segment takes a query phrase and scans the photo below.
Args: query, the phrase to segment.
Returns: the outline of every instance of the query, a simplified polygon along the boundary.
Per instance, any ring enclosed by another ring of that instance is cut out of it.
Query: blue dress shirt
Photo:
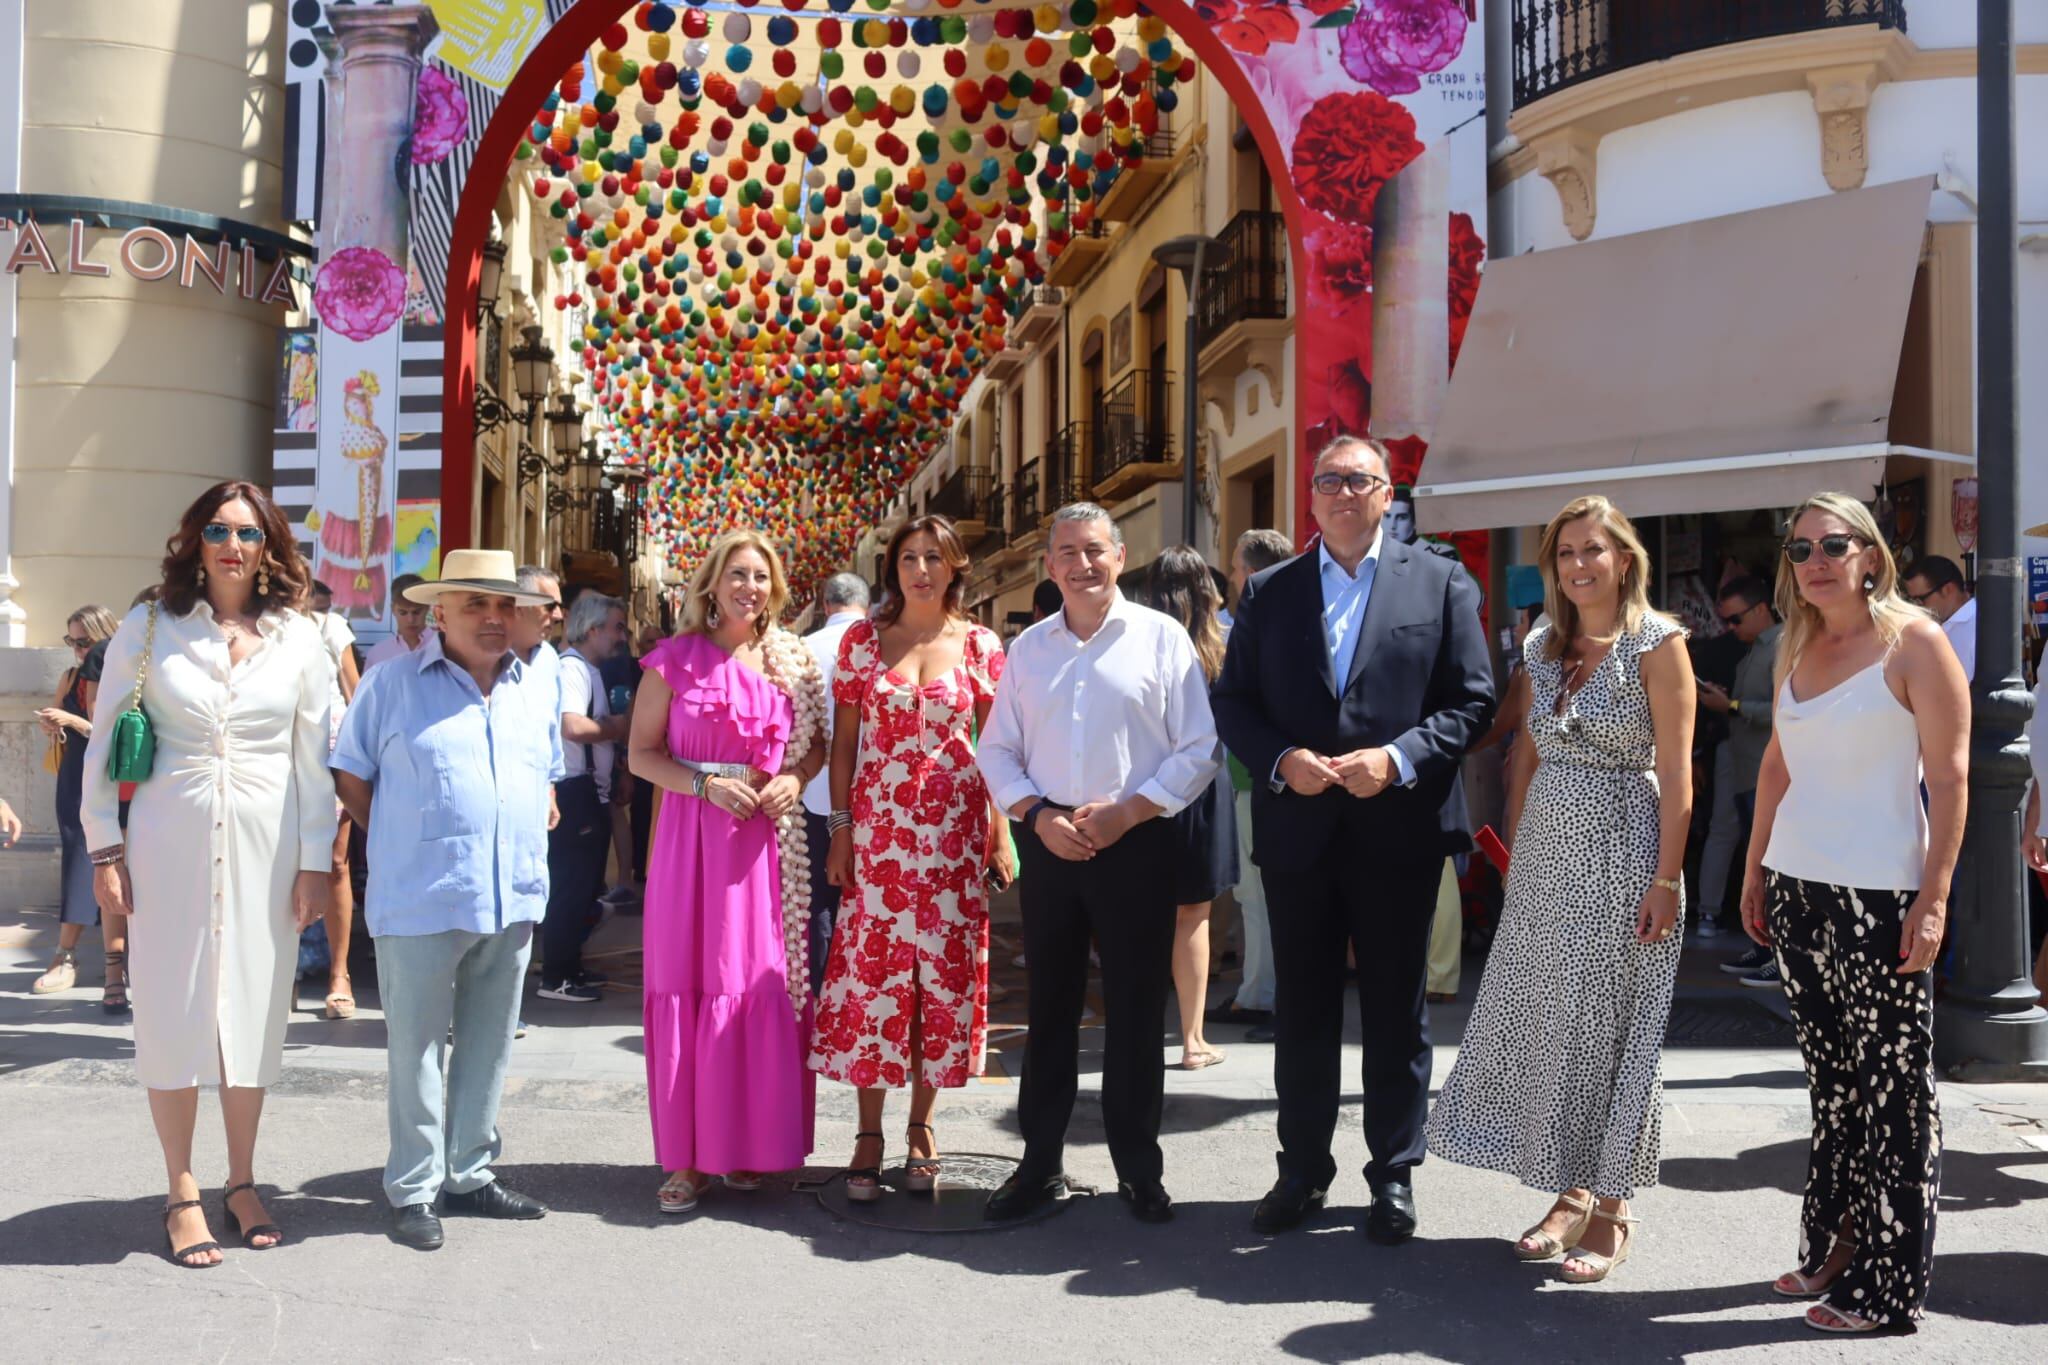
[[[1341,695],[1349,678],[1379,562],[1384,534],[1383,527],[1375,536],[1355,574],[1347,570],[1329,554],[1326,543],[1319,541],[1317,550],[1322,598],[1322,627],[1333,679]],[[1397,747],[1386,746],[1396,768],[1399,786],[1412,787],[1417,779],[1411,763]],[[1277,759],[1268,783],[1276,792],[1284,788]],[[1282,760],[1291,749],[1282,751]]]
[[[445,657],[437,634],[412,655],[392,661],[366,676],[346,715],[329,766],[373,783],[366,918],[372,936],[418,936],[457,930],[489,935],[517,922],[542,920],[548,899],[548,817],[550,784],[561,776],[560,720],[551,682],[509,653],[487,699],[468,672]]]

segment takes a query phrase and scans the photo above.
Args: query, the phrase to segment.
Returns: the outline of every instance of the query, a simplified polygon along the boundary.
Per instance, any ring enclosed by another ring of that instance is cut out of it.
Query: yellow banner
[[[442,31],[441,43],[433,55],[448,66],[499,91],[504,90],[531,49],[535,46],[546,23],[545,0],[428,0]]]

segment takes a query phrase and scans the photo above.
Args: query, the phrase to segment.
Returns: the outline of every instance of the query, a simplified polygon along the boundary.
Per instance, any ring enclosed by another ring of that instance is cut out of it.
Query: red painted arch
[[[586,53],[604,31],[634,8],[636,0],[580,0],[534,47],[507,88],[479,144],[461,192],[451,238],[446,298],[441,473],[441,537],[444,550],[471,547],[476,530],[470,517],[476,479],[475,428],[477,309],[481,249],[488,238],[497,196],[512,165],[515,151],[534,115],[569,65]],[[1283,212],[1290,257],[1290,287],[1298,300],[1308,261],[1300,228],[1306,214],[1288,171],[1288,161],[1266,110],[1233,53],[1183,0],[1148,0],[1150,9],[1217,78],[1256,140]],[[1299,380],[1306,367],[1297,330],[1296,379],[1291,385],[1296,449],[1296,539],[1304,538],[1307,531],[1306,444],[1306,386]]]

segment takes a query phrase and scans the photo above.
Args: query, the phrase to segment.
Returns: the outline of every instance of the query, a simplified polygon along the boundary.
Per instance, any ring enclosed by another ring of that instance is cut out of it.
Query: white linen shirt
[[[573,646],[558,655],[558,713],[561,717],[582,716],[601,722],[611,717],[608,692],[595,665]],[[563,739],[562,745],[564,777],[572,778],[588,775],[594,776],[599,802],[608,803],[611,795],[616,745],[611,742],[587,743]]]
[[[1041,797],[1068,807],[1140,794],[1171,816],[1202,795],[1218,769],[1221,752],[1209,703],[1207,684],[1188,633],[1172,617],[1128,601],[1117,591],[1104,622],[1091,638],[1083,641],[1067,628],[1064,610],[1025,630],[1010,648],[977,754],[978,764],[999,805],[1007,812],[1025,800]]]
[[[1978,608],[1974,595],[1941,624],[1963,669],[1967,680],[1973,681],[1976,655]]]
[[[832,614],[821,628],[804,637],[804,643],[809,647],[819,668],[826,700],[823,739],[829,753],[836,707],[832,699],[838,653],[844,636],[851,625],[865,618],[867,612],[858,608],[846,608]],[[823,819],[830,814],[829,761],[804,789],[802,798],[805,810]]]

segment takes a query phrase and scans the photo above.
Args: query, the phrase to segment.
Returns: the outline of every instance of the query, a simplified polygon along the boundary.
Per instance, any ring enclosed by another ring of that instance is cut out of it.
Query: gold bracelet
[[[1651,885],[1655,888],[1666,889],[1677,895],[1682,893],[1682,882],[1676,879],[1654,878]]]

